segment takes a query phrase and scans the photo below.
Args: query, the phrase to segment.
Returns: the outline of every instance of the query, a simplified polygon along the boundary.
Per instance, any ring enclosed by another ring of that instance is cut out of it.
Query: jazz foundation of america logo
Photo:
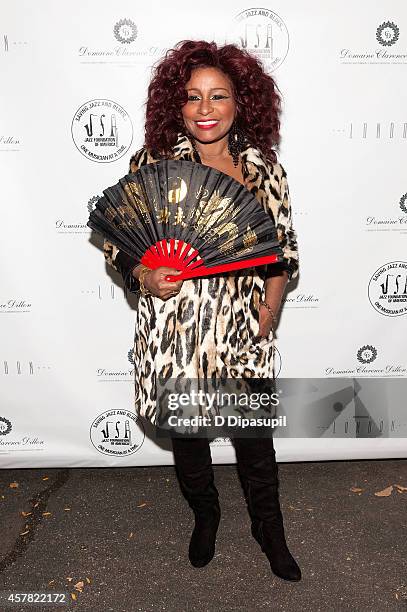
[[[351,48],[345,45],[339,52],[339,58],[342,64],[405,64],[407,60],[407,48],[403,46],[400,29],[394,21],[388,20],[383,22],[376,27],[374,39],[371,31],[365,34],[367,45],[363,48]],[[376,47],[373,46],[376,42]]]
[[[407,314],[407,262],[401,261],[393,261],[385,264],[375,271],[369,280],[368,289],[368,295],[370,303],[375,310],[385,316],[394,317]]]
[[[93,99],[82,104],[75,113],[72,122],[71,130],[73,142],[82,155],[92,161],[100,163],[108,163],[116,161],[126,154],[131,145],[133,137],[133,128],[129,113],[119,104],[109,99]]]
[[[287,55],[289,47],[289,35],[286,25],[280,16],[268,9],[262,8],[247,8],[236,15],[232,24],[232,28],[226,34],[230,41],[238,44],[243,49],[256,56],[263,63],[265,70],[269,73],[277,69],[283,62]]]
[[[121,457],[136,453],[141,447],[145,438],[145,433],[143,425],[137,414],[125,409],[112,409],[104,412],[97,417],[93,422],[90,428],[90,438],[93,445],[100,453],[112,456]]]
[[[397,214],[387,216],[371,214],[365,218],[365,229],[368,231],[378,231],[383,232],[383,231],[407,233],[407,193],[402,195],[399,201],[397,202],[398,206]],[[380,200],[377,205],[380,205],[380,210],[384,210]]]

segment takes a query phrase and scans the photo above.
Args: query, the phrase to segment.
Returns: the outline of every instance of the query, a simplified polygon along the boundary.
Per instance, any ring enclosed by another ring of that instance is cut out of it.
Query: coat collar
[[[271,174],[272,170],[270,167],[270,163],[259,149],[251,145],[246,138],[244,147],[240,154],[242,165],[243,178],[245,183],[246,188],[250,191],[260,187],[262,179],[266,176]],[[199,156],[194,150],[190,138],[185,134],[179,131],[177,142],[173,148],[172,159],[184,159],[201,163]]]

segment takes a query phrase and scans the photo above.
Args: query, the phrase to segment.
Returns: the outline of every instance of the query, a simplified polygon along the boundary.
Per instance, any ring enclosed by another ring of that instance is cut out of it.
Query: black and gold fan
[[[179,275],[167,276],[168,280],[177,280],[203,276],[282,261],[282,253],[273,221],[246,187],[226,174],[205,165],[185,160],[163,160],[156,163],[146,165],[119,180],[117,184],[104,190],[103,194],[90,214],[87,225],[102,235],[119,249],[135,259],[135,265],[141,263],[152,269],[162,266],[173,267],[183,272]]]

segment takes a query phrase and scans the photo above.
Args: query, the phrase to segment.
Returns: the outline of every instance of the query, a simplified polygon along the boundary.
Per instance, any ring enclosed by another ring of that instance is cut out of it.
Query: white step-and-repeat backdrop
[[[276,364],[279,377],[322,380],[353,387],[345,407],[339,400],[329,411],[321,396],[314,404],[313,421],[278,433],[275,441],[279,461],[407,456],[407,422],[402,388],[407,372],[407,4],[401,0],[386,5],[376,0],[355,3],[348,0],[272,1],[261,5],[209,0],[204,7],[186,1],[137,3],[131,2],[73,1],[66,5],[51,0],[8,2],[1,2],[0,62],[1,76],[0,152],[1,167],[0,410],[0,459],[2,467],[81,466],[125,466],[174,463],[168,442],[155,439],[154,430],[137,420],[134,408],[132,353],[135,314],[134,297],[124,291],[121,277],[105,265],[101,246],[85,223],[101,191],[127,173],[130,155],[143,144],[144,103],[152,66],[172,45],[185,38],[237,43],[260,57],[283,93],[282,142],[279,158],[287,170],[301,260],[301,274],[287,295],[276,341]],[[214,463],[236,461],[230,439],[220,438],[211,443]],[[101,113],[106,119],[97,147],[88,143]],[[309,390],[297,405],[298,412],[312,399]],[[376,384],[363,396],[363,380]],[[115,146],[104,147],[114,135]]]

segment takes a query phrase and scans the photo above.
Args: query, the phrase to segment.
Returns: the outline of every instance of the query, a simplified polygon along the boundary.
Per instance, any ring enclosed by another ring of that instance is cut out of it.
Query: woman
[[[275,222],[284,257],[283,265],[252,268],[227,275],[169,282],[165,277],[178,271],[167,267],[150,270],[136,263],[105,239],[104,252],[106,261],[123,275],[127,288],[138,295],[134,352],[135,374],[135,405],[139,414],[157,425],[157,380],[179,377],[197,379],[210,376],[273,378],[273,341],[275,324],[286,282],[298,275],[298,256],[296,234],[292,227],[290,199],[285,170],[278,161],[273,146],[279,143],[280,97],[273,79],[266,74],[257,58],[231,44],[218,48],[216,44],[202,41],[182,41],[164,57],[156,67],[149,87],[146,113],[145,146],[134,154],[130,162],[130,171],[135,172],[141,166],[164,158],[191,160],[217,169],[239,181],[253,194]],[[263,430],[256,438],[233,437],[239,471],[252,521],[252,533],[267,556],[274,574],[288,580],[301,580],[301,571],[286,545],[278,489],[278,470],[272,436]],[[214,481],[209,442],[207,438],[172,437],[175,463],[182,490],[195,514],[195,524],[189,547],[189,559],[194,567],[203,567],[213,558],[220,513],[218,494]]]

